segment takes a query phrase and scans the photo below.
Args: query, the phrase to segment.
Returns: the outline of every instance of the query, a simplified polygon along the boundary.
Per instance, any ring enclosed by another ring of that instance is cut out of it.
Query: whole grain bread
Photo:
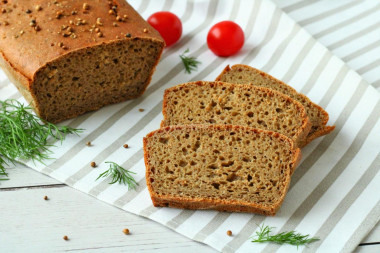
[[[292,140],[278,133],[247,127],[227,125],[183,125],[162,128],[148,134],[144,139],[144,156],[146,168],[146,182],[154,206],[161,206],[192,209],[211,209],[234,212],[252,212],[267,215],[274,215],[281,205],[288,189],[292,172],[297,165],[301,157],[300,149],[295,148]]]
[[[1,2],[0,6],[3,12],[0,16],[0,64],[11,80],[28,101],[32,104],[39,116],[47,121],[56,122],[75,117],[88,111],[95,110],[109,104],[115,103],[140,96],[144,91],[149,83],[155,67],[158,62],[164,47],[164,42],[160,35],[124,0],[95,0],[91,1],[79,0],[56,1],[46,0],[10,0]]]
[[[234,84],[219,82],[210,82],[196,81],[175,86],[166,90],[164,94],[163,107],[163,112],[164,118],[160,126],[180,125],[185,124],[227,124],[247,126],[269,130],[278,132],[287,136],[293,140],[298,146],[301,141],[305,139],[309,132],[311,125],[304,108],[300,103],[281,93],[267,88],[248,85]]]
[[[325,110],[318,105],[312,102],[309,98],[302,94],[297,92],[294,88],[275,78],[264,72],[246,65],[238,64],[231,67],[228,65],[216,79],[218,81],[242,84],[251,84],[272,89],[287,95],[301,103],[305,108],[308,116],[309,116],[312,126],[311,130],[307,137],[300,144],[301,148],[316,138],[327,134],[334,130],[335,126],[326,126],[329,116]]]

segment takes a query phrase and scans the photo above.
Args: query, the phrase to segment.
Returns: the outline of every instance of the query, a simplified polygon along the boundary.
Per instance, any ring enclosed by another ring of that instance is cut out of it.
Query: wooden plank
[[[0,181],[0,189],[5,188],[17,187],[30,186],[49,185],[54,184],[63,184],[56,180],[41,173],[37,172],[30,168],[26,166],[19,164],[16,165],[11,167],[6,170],[8,174],[10,180]]]
[[[104,251],[146,251],[155,250],[155,252],[180,251],[185,252],[216,252],[208,246],[193,241],[153,221],[131,214],[102,202],[62,184],[56,180],[35,171],[25,166],[20,165],[8,170],[11,180],[0,182],[0,206],[2,222],[0,229],[0,239],[8,243],[0,245],[0,252],[6,252],[10,249],[17,251],[28,251],[31,244],[38,251],[45,251],[51,249],[74,251],[79,251],[90,249]],[[380,222],[363,241],[363,243],[371,243],[380,241]],[[359,246],[356,251],[362,253],[380,252],[380,245]],[[131,236],[125,236],[121,231],[126,227],[131,230]],[[70,241],[66,242],[61,238],[66,234],[70,237]],[[42,196],[48,195],[50,200],[44,201]]]
[[[0,227],[0,252],[28,252],[32,246],[34,252],[59,251],[73,251],[94,250],[118,252],[127,252],[144,251],[167,252],[171,250],[185,252],[195,252],[208,253],[216,251],[205,245],[195,242],[155,222],[146,219],[126,212],[97,200],[66,186],[58,188],[23,188],[12,191],[0,191],[0,205],[2,225]],[[131,231],[131,235],[125,235],[122,231],[125,227]],[[69,236],[69,242],[62,239],[64,235]],[[46,201],[42,198],[46,195],[50,198]]]
[[[364,240],[363,239],[362,243],[371,243],[378,242],[380,244],[380,220],[377,224]],[[380,248],[379,250],[378,252],[380,252]],[[380,247],[380,245],[378,246]]]
[[[357,247],[357,250],[356,248],[355,253],[379,253],[380,251],[380,244],[375,244],[377,245],[371,245],[361,246]]]
[[[361,246],[360,246],[354,251],[357,253],[379,253],[380,251],[380,222],[378,222],[378,223],[374,228],[362,242],[362,244],[366,244]],[[376,243],[378,244],[373,244]]]

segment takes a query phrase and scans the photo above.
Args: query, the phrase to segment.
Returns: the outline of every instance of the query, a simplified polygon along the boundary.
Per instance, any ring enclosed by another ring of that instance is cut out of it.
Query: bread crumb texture
[[[62,58],[58,61],[53,62],[40,70],[32,87],[35,99],[39,105],[40,113],[42,116],[50,121],[56,121],[64,116],[67,118],[74,117],[89,110],[95,110],[105,105],[122,101],[139,96],[144,91],[152,73],[152,69],[160,53],[160,48],[152,42],[139,40],[125,40],[110,44],[106,44],[72,53],[68,56]]]
[[[177,86],[169,89],[165,92],[164,103],[164,119],[161,126],[185,124],[229,124],[246,126],[279,132],[287,136],[296,142],[310,130],[310,126],[308,126],[308,118],[302,105],[287,96],[269,89],[247,85],[242,85],[217,82],[194,82]]]
[[[269,88],[282,93],[294,99],[303,105],[310,120],[312,125],[311,130],[309,134],[309,138],[305,138],[305,139],[301,146],[305,145],[317,137],[330,133],[335,128],[330,126],[326,126],[329,116],[325,110],[318,105],[312,102],[309,98],[302,94],[297,92],[295,89],[281,81],[266,73],[246,65],[239,64],[229,67],[228,65],[216,79],[218,81],[240,84],[251,84],[257,86]]]
[[[283,200],[289,185],[291,173],[299,156],[298,150],[294,150],[292,141],[286,137],[277,133],[244,127],[219,125],[192,125],[188,126],[177,126],[162,128],[148,135],[144,141],[145,159],[147,171],[147,184],[152,196],[153,203],[159,206],[170,206],[190,208],[211,209],[234,211],[247,211],[273,215]],[[177,199],[172,203],[170,199]]]

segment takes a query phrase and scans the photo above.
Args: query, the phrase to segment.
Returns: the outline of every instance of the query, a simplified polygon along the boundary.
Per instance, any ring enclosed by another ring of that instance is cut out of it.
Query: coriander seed
[[[30,14],[32,11],[29,9],[27,9],[26,12],[28,14]]]
[[[44,200],[48,200],[48,196],[44,196]]]
[[[103,36],[102,32],[98,32],[97,35],[100,39],[101,36],[102,38]]]
[[[88,146],[92,146],[92,144],[89,140],[86,144]]]
[[[123,233],[127,235],[131,234],[130,233],[129,229],[125,228],[124,230],[123,228]]]
[[[232,236],[232,231],[230,230],[228,230],[227,233],[228,236]]]
[[[84,3],[83,6],[83,10],[89,10],[90,6],[86,3]]]
[[[145,33],[147,33],[148,31],[145,27],[143,31]]]
[[[41,11],[42,9],[43,8],[39,5],[36,5],[35,8],[36,11]]]
[[[68,236],[66,235],[64,237],[63,235],[63,239],[66,241],[69,240]]]
[[[59,19],[63,16],[63,12],[61,11],[57,11],[56,14],[56,19]]]
[[[120,22],[122,21],[122,18],[119,16],[118,17],[117,15],[116,20]]]
[[[36,25],[36,20],[32,19],[29,24],[31,27],[35,27]]]
[[[96,23],[97,25],[102,26],[103,24],[101,18],[97,18]]]
[[[95,162],[91,162],[90,166],[91,164],[91,167],[95,168],[96,167],[96,163]]]
[[[145,110],[142,108],[140,108],[139,111],[142,112]]]
[[[128,144],[124,144],[123,146],[124,148],[128,148],[130,146]]]

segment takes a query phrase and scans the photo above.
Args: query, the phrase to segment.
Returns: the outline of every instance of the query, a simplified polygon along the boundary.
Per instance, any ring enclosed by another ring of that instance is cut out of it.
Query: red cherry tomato
[[[180,38],[182,34],[182,24],[180,19],[174,14],[170,12],[164,11],[160,11],[162,12],[157,12],[151,15],[148,19],[148,23],[158,31],[165,41],[167,47],[177,42]]]
[[[242,47],[244,43],[244,33],[239,25],[231,21],[223,21],[214,25],[210,30],[207,37],[207,42],[208,46],[212,52],[219,56],[224,57],[232,55],[238,52]]]

